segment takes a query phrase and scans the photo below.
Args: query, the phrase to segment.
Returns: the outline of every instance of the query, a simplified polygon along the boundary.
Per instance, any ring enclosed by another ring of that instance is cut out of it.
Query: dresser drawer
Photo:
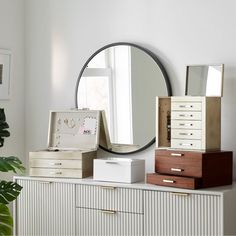
[[[157,156],[155,158],[155,172],[166,174],[169,174],[181,176],[198,177],[198,178],[202,177],[202,157],[196,156],[192,155],[194,156],[187,157],[183,156],[184,157],[172,156],[173,157]]]
[[[178,129],[171,129],[171,138],[174,139],[201,139],[201,135],[202,131],[200,130]]]
[[[30,165],[31,167],[48,168],[64,168],[81,169],[82,167],[82,160],[65,160],[47,159],[30,159]]]
[[[202,113],[200,112],[193,112],[195,111],[191,112],[177,111],[172,111],[171,114],[171,119],[174,120],[172,119],[187,120],[201,120],[202,118]]]
[[[190,189],[196,189],[201,187],[201,179],[185,177],[175,176],[158,174],[154,173],[155,174],[147,174],[147,183],[164,186],[174,187]]]
[[[201,140],[195,140],[179,139],[171,139],[171,146],[172,148],[181,149],[198,149],[198,150],[202,148],[202,145]]]
[[[122,188],[110,186],[100,186],[76,185],[76,207],[93,208],[95,209],[108,210],[127,212],[138,213],[143,213],[143,207],[142,203],[143,195],[142,190],[126,188]]]
[[[77,208],[76,211],[76,235],[81,236],[139,236],[143,236],[143,224],[144,218],[143,214],[138,214],[122,212],[102,210],[95,209]]]
[[[202,122],[200,121],[196,121],[180,120],[171,120],[171,129],[202,129]]]
[[[201,111],[202,107],[202,103],[200,102],[172,102],[171,105],[171,110],[180,111]]]
[[[50,168],[30,168],[30,176],[54,177],[60,177],[77,178],[82,178],[86,176],[92,175],[93,174],[86,171],[82,171],[82,169],[64,169],[56,168],[58,169]]]

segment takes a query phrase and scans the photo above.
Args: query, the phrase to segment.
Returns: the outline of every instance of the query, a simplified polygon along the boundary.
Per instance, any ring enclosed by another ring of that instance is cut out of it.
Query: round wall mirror
[[[103,118],[103,128],[106,132],[106,142],[100,142],[100,147],[109,152],[117,154],[121,154],[134,153],[145,149],[155,142],[155,106],[156,96],[171,96],[171,86],[166,72],[163,66],[156,56],[148,50],[135,44],[127,43],[114,43],[106,46],[98,50],[89,58],[83,67],[79,75],[76,87],[76,108],[82,109],[87,107],[91,110],[103,110],[102,116]]]

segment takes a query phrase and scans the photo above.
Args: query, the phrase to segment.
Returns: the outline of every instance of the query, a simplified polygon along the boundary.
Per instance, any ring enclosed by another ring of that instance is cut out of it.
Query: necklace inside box
[[[47,150],[32,152],[29,153],[30,174],[31,176],[54,177],[61,177],[84,178],[92,175],[93,171],[93,160],[96,156],[99,138],[100,128],[100,111],[84,110],[79,110],[75,111],[50,111],[48,138],[48,145]]]

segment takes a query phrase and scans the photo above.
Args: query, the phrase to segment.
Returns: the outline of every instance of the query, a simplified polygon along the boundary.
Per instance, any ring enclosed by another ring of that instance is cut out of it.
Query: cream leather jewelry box
[[[48,138],[48,148],[45,150],[33,152],[29,153],[30,176],[55,177],[61,177],[82,178],[90,176],[93,174],[93,161],[96,157],[100,130],[100,111],[84,110],[72,110],[68,111],[50,111]]]

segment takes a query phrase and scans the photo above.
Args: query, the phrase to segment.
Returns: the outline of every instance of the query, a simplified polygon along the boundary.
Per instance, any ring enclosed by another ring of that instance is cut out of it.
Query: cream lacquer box
[[[97,154],[97,149],[99,141],[100,125],[100,111],[84,110],[71,110],[69,111],[51,111],[49,120],[48,143],[48,149],[29,153],[29,158],[30,176],[57,177],[61,177],[82,178],[90,176],[93,174],[93,159],[95,159]]]

